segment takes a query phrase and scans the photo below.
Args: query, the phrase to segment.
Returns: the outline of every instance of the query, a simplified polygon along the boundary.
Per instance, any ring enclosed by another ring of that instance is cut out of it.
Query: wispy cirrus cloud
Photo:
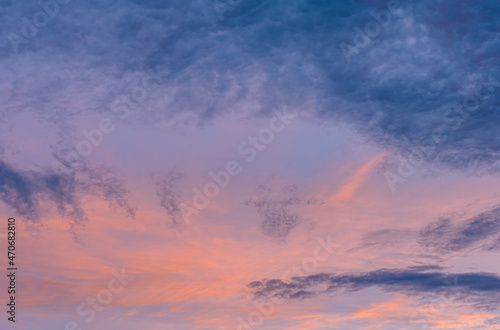
[[[489,211],[478,214],[458,224],[454,224],[450,218],[442,218],[428,225],[420,231],[418,241],[421,246],[432,248],[440,252],[446,253],[459,251],[470,247],[478,243],[484,250],[493,250],[499,248],[498,243],[500,240],[500,206]]]
[[[153,179],[156,190],[156,194],[159,199],[160,197],[160,203],[169,217],[173,225],[179,224],[183,222],[183,213],[180,207],[180,201],[181,195],[176,186],[177,183],[183,179],[184,175],[174,170],[163,175],[159,174],[153,175],[152,179]]]
[[[443,255],[463,251],[472,248],[477,248],[486,251],[492,251],[500,249],[500,207],[497,206],[490,210],[482,212],[461,221],[448,217],[440,218],[417,230],[401,229],[384,229],[369,233],[364,236],[360,245],[356,250],[364,248],[391,247],[404,244],[406,242],[414,242],[429,253]]]
[[[20,215],[34,222],[38,222],[47,215],[47,211],[42,204],[48,202],[57,208],[60,214],[69,218],[71,223],[77,224],[86,221],[87,217],[82,205],[82,198],[87,195],[93,195],[102,198],[117,207],[123,209],[128,216],[134,218],[135,212],[127,198],[127,192],[122,183],[103,167],[95,167],[91,168],[86,165],[77,172],[73,173],[57,173],[50,170],[42,171],[22,171],[7,163],[0,161],[0,199]]]

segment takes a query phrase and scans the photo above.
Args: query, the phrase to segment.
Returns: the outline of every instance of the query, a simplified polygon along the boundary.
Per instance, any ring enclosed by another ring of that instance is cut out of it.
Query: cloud
[[[278,298],[290,300],[310,298],[317,295],[333,293],[339,291],[350,292],[375,287],[387,292],[395,292],[418,298],[429,297],[447,297],[452,301],[460,301],[470,303],[476,308],[493,310],[500,307],[500,277],[495,274],[487,273],[462,273],[452,274],[442,272],[442,267],[430,265],[426,266],[412,267],[405,269],[383,269],[357,274],[334,274],[322,273],[308,276],[294,277],[286,281],[275,279],[267,279],[250,283],[248,287],[255,298],[262,299]]]
[[[19,112],[35,113],[48,122],[54,121],[63,126],[73,119],[95,114],[115,115],[109,105],[121,95],[132,98],[148,69],[162,67],[162,83],[148,90],[142,101],[131,101],[132,114],[127,124],[142,125],[161,122],[205,123],[229,113],[255,117],[270,115],[278,105],[305,109],[322,120],[347,122],[357,131],[386,148],[401,154],[407,153],[413,147],[431,144],[436,148],[428,160],[477,174],[497,172],[500,155],[500,142],[496,132],[500,119],[497,109],[500,102],[498,93],[500,74],[498,30],[500,23],[496,18],[500,5],[497,1],[463,2],[457,5],[448,1],[400,1],[400,6],[380,32],[347,63],[340,46],[343,42],[354,46],[355,28],[364,30],[367,23],[375,20],[372,11],[387,10],[387,1],[318,1],[302,0],[278,1],[244,0],[230,6],[220,15],[213,5],[222,1],[118,2],[102,0],[90,2],[91,10],[75,1],[60,6],[59,13],[15,54],[7,37],[0,42],[0,67],[6,76],[0,93],[6,117]],[[40,7],[34,3],[4,2],[0,9],[2,31],[21,34],[23,16],[30,18]],[[461,104],[479,88],[485,96],[474,111],[448,112],[457,103]],[[447,138],[438,143],[432,142],[434,129],[443,129]],[[492,89],[482,88],[481,80],[493,80]]]
[[[362,242],[359,247],[350,250],[348,251],[353,251],[365,248],[380,247],[394,247],[398,246],[402,244],[410,239],[415,237],[415,232],[410,230],[390,229],[384,229],[373,232],[367,234],[363,236],[361,240]]]
[[[277,191],[266,185],[261,185],[258,190],[258,197],[252,198],[245,202],[246,205],[251,205],[255,207],[262,221],[260,227],[262,233],[270,237],[275,238],[284,239],[290,234],[292,230],[300,224],[302,220],[295,212],[288,208],[298,205],[302,202],[295,185],[287,185]]]
[[[22,171],[3,161],[0,161],[0,199],[18,214],[34,222],[39,222],[41,218],[47,215],[47,210],[44,206],[45,202],[55,206],[60,214],[70,219],[72,224],[80,224],[88,219],[83,209],[81,200],[84,195],[92,195],[102,198],[110,203],[110,205],[122,208],[128,216],[135,218],[135,212],[127,200],[127,191],[117,179],[113,177],[110,171],[102,167],[95,167],[81,166],[79,171],[70,173],[57,173],[50,170],[42,171]]]
[[[485,324],[492,325],[500,325],[500,317],[494,317],[496,318],[491,318],[486,320],[485,323]]]
[[[174,170],[164,175],[160,175],[158,174],[153,176],[154,184],[156,188],[156,194],[160,199],[160,204],[165,210],[167,214],[170,218],[172,222],[172,224],[176,225],[182,222],[182,211],[179,206],[181,194],[175,187],[178,182],[183,179],[184,175]]]
[[[366,234],[361,240],[360,245],[356,248],[349,250],[352,252],[363,248],[384,247],[392,247],[399,246],[407,242],[416,242],[420,248],[425,248],[427,252],[441,256],[447,254],[465,251],[469,249],[477,248],[487,251],[493,251],[500,250],[500,206],[497,206],[492,209],[484,212],[479,213],[463,221],[457,221],[451,217],[444,217],[432,222],[419,230],[391,229],[384,229]]]
[[[369,175],[376,167],[388,154],[387,152],[384,152],[378,155],[377,155],[358,169],[357,169],[355,173],[349,177],[337,191],[327,199],[327,202],[330,202],[338,200],[345,200],[351,198],[364,182],[367,179]]]
[[[491,241],[492,237],[498,239],[500,235],[500,205],[491,210],[478,214],[458,224],[453,224],[451,219],[447,218],[440,219],[428,225],[420,231],[418,241],[421,246],[434,249],[440,252],[454,252],[466,249],[476,244],[481,243],[483,249],[488,250],[497,248]]]

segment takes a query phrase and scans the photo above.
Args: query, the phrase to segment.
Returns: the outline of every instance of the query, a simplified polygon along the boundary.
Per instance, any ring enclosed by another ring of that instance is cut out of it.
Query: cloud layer
[[[155,122],[206,122],[228,113],[255,116],[270,114],[276,107],[285,105],[306,110],[312,115],[324,119],[347,122],[373,141],[404,154],[416,146],[431,145],[434,149],[426,158],[457,169],[497,172],[500,143],[495,134],[500,118],[498,114],[500,80],[498,22],[495,18],[500,6],[496,1],[465,1],[457,5],[448,1],[401,2],[390,12],[386,1],[316,1],[304,0],[267,2],[255,0],[233,2],[191,1],[174,1],[167,4],[154,1],[117,3],[109,1],[91,1],[89,10],[83,10],[77,1],[60,6],[58,14],[15,54],[8,39],[3,38],[0,65],[8,74],[3,96],[6,113],[21,111],[34,112],[43,118],[61,123],[90,113],[114,115],[109,106],[123,94],[130,100],[133,124],[149,124]],[[29,18],[41,8],[34,3],[26,6],[7,1],[3,3],[3,30],[22,35],[23,17]],[[383,26],[377,34],[366,40],[366,25],[379,20]],[[342,43],[359,47],[348,63],[341,47]],[[157,78],[149,78],[146,91],[140,86],[150,70],[158,70]],[[357,36],[357,31],[364,31],[365,37]]]
[[[440,267],[434,266],[421,266],[404,269],[382,269],[359,274],[331,274],[323,273],[307,276],[295,277],[285,282],[278,279],[269,279],[253,282],[248,285],[255,298],[264,299],[278,298],[289,299],[300,299],[309,298],[321,294],[326,294],[341,291],[355,291],[375,287],[387,292],[396,292],[415,297],[423,297],[430,294],[436,297],[443,296],[450,296],[452,301],[461,301],[473,303],[476,307],[494,310],[500,306],[500,277],[494,274],[484,273],[469,273],[451,274],[442,272]]]

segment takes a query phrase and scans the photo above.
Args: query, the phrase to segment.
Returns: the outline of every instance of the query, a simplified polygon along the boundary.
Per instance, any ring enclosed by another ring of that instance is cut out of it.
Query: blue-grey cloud
[[[441,256],[474,248],[490,251],[500,250],[500,206],[497,206],[492,209],[475,215],[461,221],[457,220],[452,217],[446,217],[440,218],[417,230],[391,229],[380,230],[366,234],[362,237],[360,245],[350,251],[366,248],[372,248],[393,247],[404,244],[406,242],[415,242],[428,253]]]
[[[252,198],[245,202],[246,205],[251,205],[255,207],[262,221],[260,227],[263,234],[273,238],[284,239],[290,234],[292,230],[300,224],[302,220],[297,213],[289,208],[301,204],[302,202],[295,185],[288,185],[276,191],[265,184],[257,188],[258,196]]]
[[[492,325],[500,325],[500,317],[494,317],[496,318],[491,318],[486,320],[485,323],[485,324]]]
[[[442,252],[453,252],[463,250],[481,242],[483,249],[491,250],[497,248],[492,239],[498,240],[500,236],[500,206],[489,211],[481,213],[474,216],[459,224],[453,224],[452,220],[448,218],[442,218],[430,224],[420,231],[419,236],[419,242],[422,246],[432,248]]]
[[[12,208],[14,216],[18,215],[34,222],[38,222],[48,215],[42,204],[47,202],[56,207],[59,213],[69,219],[72,224],[81,224],[88,219],[81,202],[83,196],[92,195],[103,199],[109,202],[111,206],[118,207],[124,210],[128,216],[135,218],[135,212],[127,199],[127,191],[119,181],[109,171],[102,167],[82,168],[77,172],[69,173],[55,172],[51,170],[41,171],[21,171],[1,160],[0,165],[0,200]]]
[[[362,237],[360,246],[356,248],[349,250],[352,251],[365,248],[390,247],[394,247],[398,246],[411,239],[415,236],[414,231],[410,230],[398,229],[385,229],[372,232],[368,233]]]
[[[357,274],[334,274],[322,273],[308,276],[294,277],[286,281],[275,279],[267,279],[249,283],[248,287],[256,299],[262,299],[279,298],[292,300],[308,298],[322,294],[331,294],[337,292],[350,292],[375,287],[387,292],[396,292],[418,298],[433,296],[438,297],[446,296],[452,301],[461,301],[470,303],[477,308],[494,310],[500,307],[500,277],[495,274],[487,273],[445,273],[440,266],[420,266],[406,269],[383,269]]]
[[[500,119],[497,109],[500,101],[498,94],[500,75],[498,53],[500,46],[498,13],[500,5],[497,1],[465,1],[458,4],[447,1],[404,1],[388,16],[378,17],[382,10],[386,14],[389,1],[335,1],[299,0],[266,2],[258,0],[226,1],[118,1],[95,0],[83,3],[72,1],[59,7],[58,12],[26,43],[19,45],[19,54],[14,53],[7,33],[22,35],[23,26],[42,8],[35,2],[4,1],[0,7],[1,29],[5,31],[0,43],[0,68],[5,74],[1,96],[6,117],[21,112],[35,113],[48,121],[64,122],[90,114],[116,115],[109,106],[122,94],[132,100],[129,124],[146,124],[159,121],[206,122],[231,111],[252,116],[267,115],[279,105],[310,109],[311,113],[323,119],[348,121],[358,131],[387,148],[405,155],[412,147],[430,145],[433,149],[425,159],[477,173],[497,172],[500,153],[500,141],[496,132]],[[145,96],[140,86],[149,69],[162,67],[161,85],[151,78]],[[377,19],[385,26],[370,41],[356,33],[378,25]],[[354,45],[363,44],[348,63],[340,46],[344,44]],[[435,141],[436,132],[447,137]]]

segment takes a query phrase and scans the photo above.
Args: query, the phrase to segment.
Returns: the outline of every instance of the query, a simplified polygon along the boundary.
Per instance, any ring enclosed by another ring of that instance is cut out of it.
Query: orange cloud
[[[327,198],[327,202],[330,202],[340,200],[345,200],[351,198],[354,194],[361,186],[375,167],[388,155],[388,152],[382,152],[373,158],[365,164],[358,169],[354,174],[347,178],[340,188],[333,194]]]

